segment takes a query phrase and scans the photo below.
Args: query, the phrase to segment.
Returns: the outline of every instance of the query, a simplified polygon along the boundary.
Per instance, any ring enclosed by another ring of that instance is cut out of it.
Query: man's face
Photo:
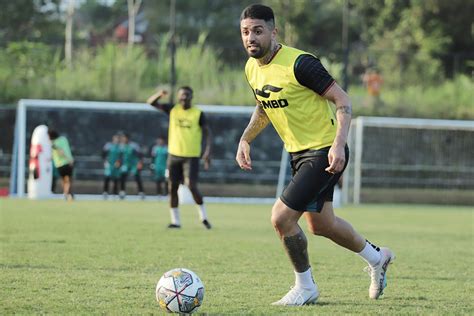
[[[180,89],[178,92],[178,102],[182,105],[190,105],[192,98],[192,92],[186,89]]]
[[[127,144],[129,140],[127,136],[126,135],[122,135],[121,137],[120,135],[120,143]]]
[[[243,45],[247,52],[249,56],[254,58],[259,59],[265,56],[270,51],[271,45],[272,40],[275,39],[276,34],[276,30],[271,24],[264,21],[265,20],[257,19],[246,18],[246,19],[241,20],[240,26],[241,34]]]

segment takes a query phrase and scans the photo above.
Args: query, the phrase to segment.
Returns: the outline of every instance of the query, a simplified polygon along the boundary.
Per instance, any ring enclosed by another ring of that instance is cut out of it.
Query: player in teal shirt
[[[127,176],[128,177],[129,174],[133,175],[136,182],[137,183],[138,193],[143,200],[145,195],[141,178],[141,171],[143,167],[142,156],[143,156],[141,152],[140,147],[136,142],[130,142],[128,134],[122,134],[120,138],[121,160],[121,166],[120,170],[121,174],[121,186],[120,197],[121,199],[125,198]]]
[[[112,179],[113,185],[113,194],[118,195],[118,185],[120,178],[120,167],[121,163],[120,158],[121,158],[120,145],[119,141],[120,141],[119,135],[115,134],[112,138],[112,141],[105,144],[102,151],[102,157],[104,161],[104,180],[103,193],[104,199],[107,199],[109,191],[109,184]]]
[[[72,191],[72,179],[73,173],[74,161],[68,140],[65,136],[60,136],[56,130],[49,129],[48,134],[52,144],[52,156],[54,165],[62,179],[63,189],[63,193],[66,200],[71,201],[75,198],[74,197]]]
[[[156,183],[157,195],[168,195],[168,190],[166,178],[166,173],[168,152],[168,148],[165,141],[164,137],[157,137],[156,144],[152,147],[151,151],[152,161],[152,169],[154,169],[154,179]]]

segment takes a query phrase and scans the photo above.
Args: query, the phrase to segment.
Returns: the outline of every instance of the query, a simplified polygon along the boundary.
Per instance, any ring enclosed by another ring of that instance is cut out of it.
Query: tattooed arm
[[[325,98],[333,102],[336,106],[337,130],[335,138],[328,155],[330,166],[325,170],[331,173],[336,173],[343,170],[345,163],[345,146],[347,141],[350,125],[352,113],[352,107],[351,102],[346,92],[335,83],[327,90],[327,91],[324,95]]]
[[[238,148],[236,156],[236,160],[241,169],[247,170],[251,170],[250,144],[256,137],[268,124],[270,122],[268,117],[260,105],[257,105],[248,125],[244,131],[239,142]]]

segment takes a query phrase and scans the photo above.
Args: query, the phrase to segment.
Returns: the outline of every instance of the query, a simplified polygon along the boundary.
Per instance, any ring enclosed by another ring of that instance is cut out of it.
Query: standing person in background
[[[169,172],[170,212],[171,216],[171,222],[168,227],[171,228],[180,228],[181,224],[180,220],[178,190],[179,186],[183,181],[189,188],[198,207],[200,219],[203,224],[207,229],[211,229],[203,199],[198,187],[199,169],[199,160],[202,156],[205,171],[209,168],[210,162],[212,136],[204,114],[201,110],[192,105],[193,91],[189,86],[184,86],[178,89],[178,101],[177,105],[158,103],[159,99],[168,93],[165,91],[160,91],[151,96],[147,99],[147,103],[164,112],[169,114],[169,127],[168,138],[169,152],[167,164]],[[205,142],[205,148],[203,152],[201,147],[203,139]]]
[[[126,195],[126,182],[129,174],[134,176],[134,179],[137,184],[138,194],[142,200],[145,198],[141,176],[141,171],[143,167],[143,162],[142,160],[143,156],[139,144],[130,141],[128,134],[123,133],[120,137],[120,149],[121,159],[120,157],[121,165],[120,171],[121,173],[121,190],[119,194],[121,199],[124,199]]]
[[[154,178],[156,185],[157,195],[164,195],[164,196],[168,195],[168,185],[166,179],[166,166],[167,162],[168,150],[165,139],[162,137],[158,137],[155,144],[151,150],[152,164],[154,172]]]
[[[74,198],[72,191],[72,180],[74,165],[74,161],[68,140],[65,136],[60,136],[57,131],[49,128],[48,134],[52,144],[52,154],[53,162],[62,180],[64,198],[68,201],[72,201]]]
[[[367,105],[372,108],[375,112],[379,112],[383,106],[383,102],[381,98],[381,90],[383,82],[383,78],[377,71],[377,69],[373,68],[369,68],[363,76],[362,80],[367,89],[368,97],[367,101]]]
[[[104,199],[108,199],[109,188],[109,184],[112,179],[113,185],[113,194],[118,196],[118,187],[120,176],[120,164],[121,166],[120,157],[120,139],[118,134],[112,135],[112,141],[105,144],[102,151],[102,156],[104,163],[104,178],[103,195]]]
[[[339,179],[347,164],[349,152],[346,144],[351,119],[352,107],[348,95],[339,86],[317,58],[312,54],[278,43],[273,10],[269,7],[255,3],[244,9],[240,18],[240,28],[243,45],[249,57],[245,67],[246,77],[256,99],[256,107],[248,125],[241,137],[236,156],[237,163],[244,170],[251,170],[250,144],[265,127],[271,122],[283,141],[286,149],[291,154],[292,179],[272,208],[272,223],[292,264],[295,276],[295,286],[281,299],[272,305],[303,305],[315,303],[319,296],[319,291],[313,278],[308,253],[307,238],[298,223],[301,217],[305,218],[309,231],[313,234],[325,237],[337,244],[357,254],[369,264],[368,269],[371,279],[369,290],[369,297],[376,300],[382,294],[386,284],[386,275],[388,267],[395,257],[390,249],[377,247],[368,241],[353,228],[351,224],[334,214],[332,202],[334,186]],[[328,101],[335,103],[336,111],[335,115]]]

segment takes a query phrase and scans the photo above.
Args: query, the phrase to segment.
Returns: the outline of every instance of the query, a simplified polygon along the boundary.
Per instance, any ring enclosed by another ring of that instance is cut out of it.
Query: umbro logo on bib
[[[262,88],[262,90],[256,89],[255,88],[255,93],[260,96],[266,98],[270,97],[270,92],[278,92],[282,90],[282,88],[277,87],[270,85],[264,85]]]
[[[287,106],[288,106],[288,101],[285,99],[275,99],[273,100],[259,100],[264,109],[277,108],[283,108]],[[270,85],[263,85],[262,90],[256,89],[255,90],[256,95],[260,96],[264,98],[269,98],[272,91],[273,92],[278,92],[282,90],[283,90],[283,88],[277,87]]]

